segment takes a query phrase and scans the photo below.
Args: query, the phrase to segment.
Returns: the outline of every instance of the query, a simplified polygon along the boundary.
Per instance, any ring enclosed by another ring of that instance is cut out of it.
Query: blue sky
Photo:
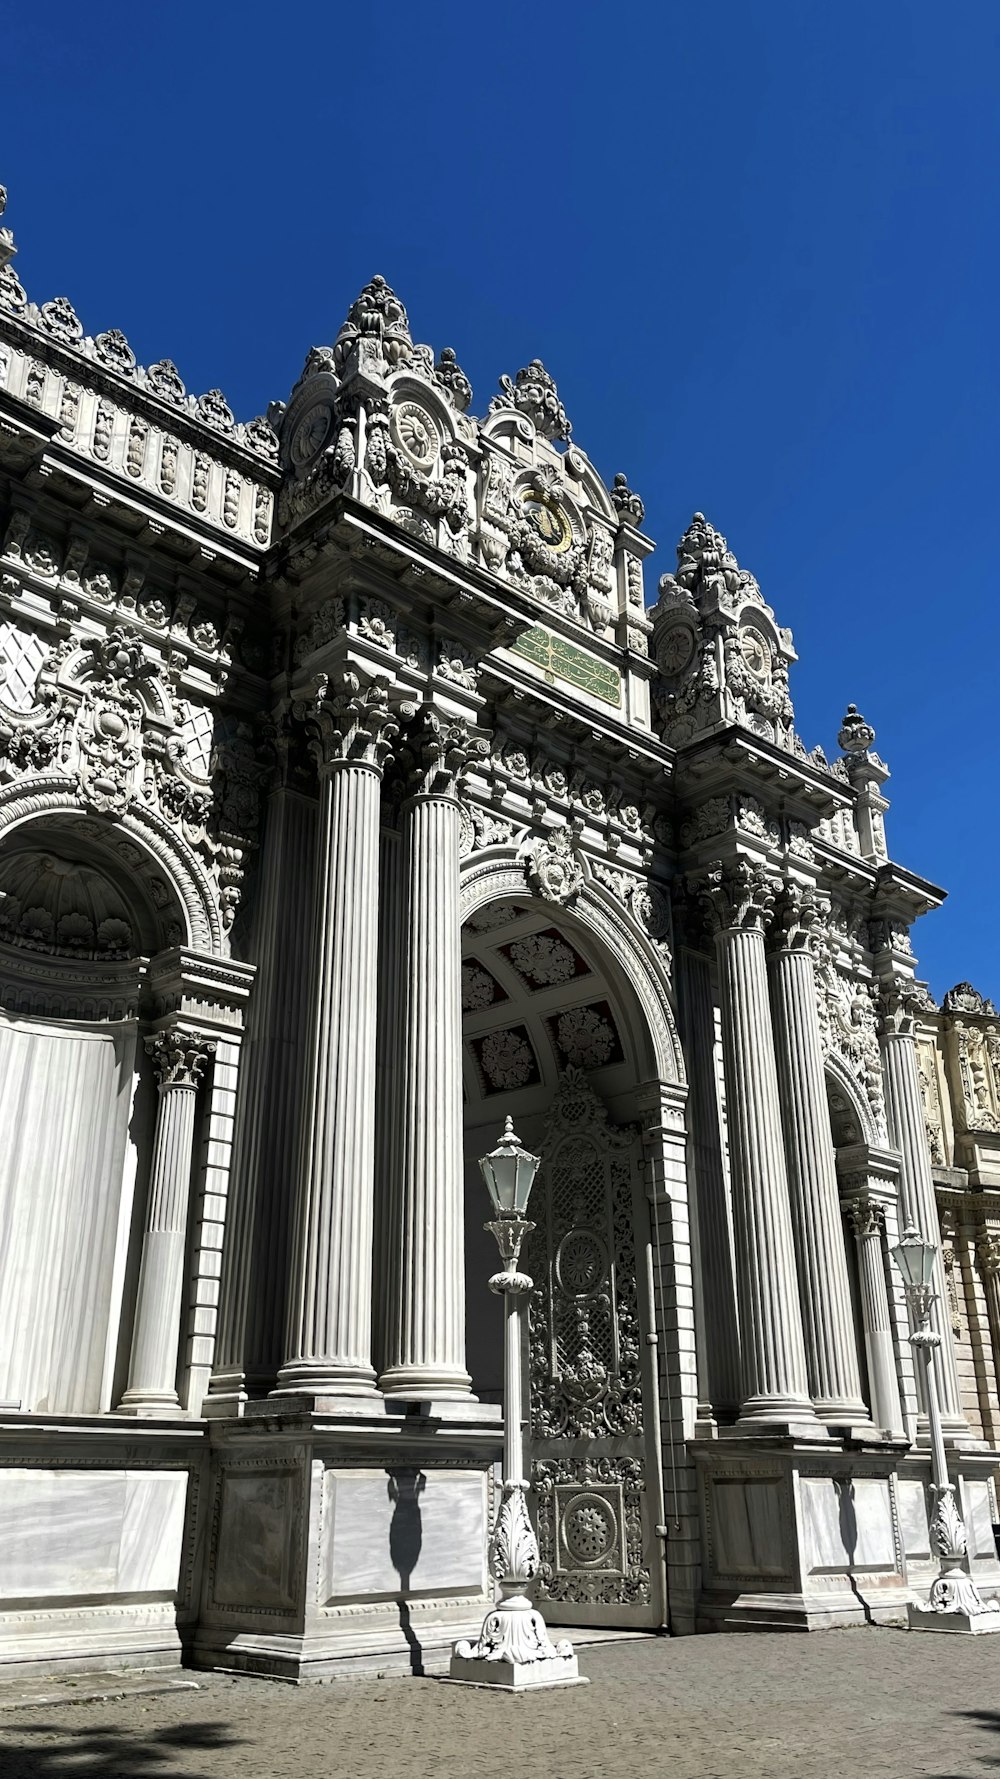
[[[221,386],[244,419],[287,393],[310,344],[331,339],[359,286],[380,270],[405,300],[417,338],[455,347],[483,412],[498,377],[539,355],[556,377],[578,441],[608,478],[621,468],[644,497],[660,573],[694,508],[717,523],[795,638],[801,659],[791,683],[801,733],[831,751],[847,700],[860,705],[891,768],[889,836],[893,856],[951,890],[945,909],[917,926],[917,951],[936,994],[963,976],[999,999],[996,689],[998,639],[996,553],[1000,9],[994,0],[842,0],[833,8],[802,0],[660,0],[660,4],[473,4],[286,5],[71,6],[57,1],[5,16],[0,161],[21,276],[34,300],[69,294],[89,332],[121,325],[142,362],[172,356],[192,390]]]

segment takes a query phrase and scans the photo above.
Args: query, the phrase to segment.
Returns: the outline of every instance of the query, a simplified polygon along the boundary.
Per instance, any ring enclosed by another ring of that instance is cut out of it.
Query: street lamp
[[[505,1269],[489,1278],[489,1288],[505,1300],[504,1398],[504,1458],[501,1502],[488,1549],[490,1571],[499,1585],[499,1598],[485,1616],[478,1642],[457,1642],[450,1663],[450,1679],[509,1690],[583,1682],[570,1641],[551,1642],[542,1616],[528,1596],[527,1588],[539,1570],[539,1549],[527,1510],[522,1439],[522,1327],[524,1303],[534,1281],[517,1268],[521,1244],[535,1226],[525,1215],[529,1195],[540,1161],[522,1147],[509,1116],[497,1147],[479,1161],[495,1215],[484,1227],[494,1234]]]
[[[901,1274],[911,1326],[910,1343],[922,1362],[931,1447],[931,1467],[934,1508],[930,1525],[930,1544],[941,1565],[940,1572],[931,1586],[928,1603],[911,1602],[909,1609],[910,1629],[986,1631],[1000,1630],[1000,1604],[995,1599],[984,1602],[966,1566],[967,1533],[949,1478],[940,1418],[935,1355],[942,1337],[930,1326],[931,1309],[937,1295],[932,1284],[937,1248],[933,1243],[923,1241],[915,1228],[909,1225],[891,1254]]]

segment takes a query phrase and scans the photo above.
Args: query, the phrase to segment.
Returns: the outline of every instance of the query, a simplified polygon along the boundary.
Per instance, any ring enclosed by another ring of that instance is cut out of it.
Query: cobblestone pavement
[[[592,1684],[518,1698],[447,1686],[433,1679],[351,1680],[301,1688],[221,1676],[197,1676],[200,1690],[6,1711],[0,1721],[0,1772],[4,1779],[68,1779],[71,1774],[113,1779],[284,1779],[310,1772],[331,1779],[496,1779],[535,1774],[551,1779],[778,1779],[867,1779],[977,1779],[1000,1768],[1000,1641],[864,1629],[805,1635],[725,1635],[584,1647],[580,1661]]]

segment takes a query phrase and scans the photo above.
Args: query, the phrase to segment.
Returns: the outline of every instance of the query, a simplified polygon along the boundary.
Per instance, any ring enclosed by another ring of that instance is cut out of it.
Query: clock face
[[[572,529],[567,515],[558,505],[529,490],[522,498],[523,512],[541,541],[552,551],[562,552],[572,545]]]
[[[751,672],[761,680],[768,678],[771,670],[771,653],[770,646],[760,632],[750,626],[740,632],[740,647],[745,661]]]
[[[299,423],[292,437],[289,454],[293,464],[299,469],[312,460],[323,447],[329,432],[332,417],[330,408],[325,405],[317,405],[308,411]]]

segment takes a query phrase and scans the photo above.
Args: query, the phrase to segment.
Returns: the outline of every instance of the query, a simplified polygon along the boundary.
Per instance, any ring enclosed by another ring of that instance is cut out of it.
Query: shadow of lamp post
[[[1000,1602],[995,1597],[984,1602],[967,1565],[967,1533],[949,1477],[940,1417],[935,1356],[941,1337],[930,1325],[931,1308],[936,1296],[931,1283],[937,1251],[934,1243],[925,1242],[911,1225],[891,1252],[902,1277],[911,1329],[910,1342],[922,1368],[930,1438],[932,1491],[934,1506],[929,1529],[931,1548],[941,1566],[926,1602],[911,1602],[908,1611],[910,1629],[979,1633],[1000,1630]]]
[[[489,1545],[489,1569],[499,1585],[499,1598],[487,1613],[477,1642],[457,1642],[451,1661],[449,1679],[511,1691],[533,1687],[583,1683],[570,1641],[551,1642],[542,1616],[529,1597],[527,1589],[539,1570],[539,1549],[527,1510],[522,1437],[522,1326],[525,1301],[534,1281],[517,1267],[523,1238],[536,1227],[524,1215],[540,1159],[523,1149],[509,1117],[498,1146],[479,1162],[496,1216],[485,1226],[495,1237],[505,1269],[489,1278],[490,1289],[503,1297],[505,1313],[504,1390],[504,1458],[501,1502]]]

